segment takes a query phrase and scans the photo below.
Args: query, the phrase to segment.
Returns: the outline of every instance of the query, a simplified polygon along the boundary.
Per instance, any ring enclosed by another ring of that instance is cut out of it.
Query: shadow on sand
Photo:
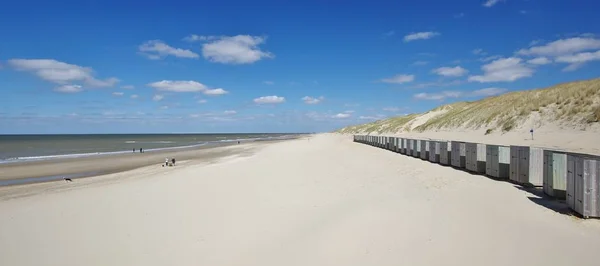
[[[523,187],[518,185],[514,185],[514,187],[520,190],[528,192],[536,196],[528,196],[527,198],[532,202],[536,204],[544,207],[561,214],[571,216],[578,216],[569,208],[564,200],[559,200],[545,194],[542,188],[534,187]]]

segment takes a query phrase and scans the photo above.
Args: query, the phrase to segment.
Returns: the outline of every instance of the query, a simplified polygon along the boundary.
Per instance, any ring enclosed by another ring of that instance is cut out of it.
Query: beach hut
[[[486,147],[486,169],[485,173],[489,176],[500,179],[508,179],[509,175],[510,163],[510,146],[491,145],[487,144]]]
[[[434,163],[439,162],[440,152],[440,145],[439,141],[429,141],[429,161]]]
[[[398,153],[403,153],[404,145],[404,139],[402,138],[398,138]]]
[[[566,190],[567,168],[567,153],[558,151],[550,150],[544,150],[543,152],[544,156],[543,161],[543,189],[544,193],[550,196],[560,199],[566,199]]]
[[[396,138],[396,151],[397,153],[401,153],[402,143],[402,139],[400,138]]]
[[[420,157],[421,143],[419,140],[413,140],[413,157],[417,157],[418,158]]]
[[[437,142],[439,145],[439,160],[440,164],[445,165],[449,165],[450,163],[450,159],[449,161],[450,155],[449,157],[450,152],[448,149],[448,141],[437,141]]]
[[[405,143],[405,155],[409,155],[408,156],[412,155],[412,140],[410,139],[404,139]]]
[[[566,196],[567,205],[574,211],[586,218],[593,217],[597,218],[600,217],[600,158],[596,156],[573,154],[567,154],[567,173]]]
[[[535,147],[521,146],[514,146],[510,145],[510,152],[511,156],[509,180],[516,183],[527,186],[534,186],[539,187],[543,185],[543,149]]]
[[[425,140],[421,140],[420,158],[426,160],[428,160],[429,148],[429,141]]]
[[[465,168],[466,164],[466,155],[465,144],[464,142],[452,141],[451,144],[451,165],[455,167],[461,168]]]
[[[465,143],[465,168],[471,172],[480,173],[486,173],[486,145],[477,143]]]

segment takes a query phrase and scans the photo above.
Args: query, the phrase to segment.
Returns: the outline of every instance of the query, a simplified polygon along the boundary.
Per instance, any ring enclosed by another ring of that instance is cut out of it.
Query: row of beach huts
[[[526,146],[508,146],[473,143],[457,141],[412,139],[397,137],[366,135],[354,135],[355,142],[366,144],[417,158],[467,171],[484,175],[500,180],[506,180],[527,187],[543,187],[544,194],[557,199],[566,200],[568,207],[585,218],[600,218],[600,157],[598,156]]]

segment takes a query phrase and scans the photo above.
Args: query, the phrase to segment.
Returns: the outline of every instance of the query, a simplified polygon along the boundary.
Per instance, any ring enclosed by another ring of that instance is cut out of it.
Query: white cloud
[[[164,97],[164,96],[159,94],[155,94],[157,95],[154,95],[152,99],[155,101],[160,101],[165,98]]]
[[[486,53],[483,49],[477,48],[479,49],[475,49],[471,52],[475,55],[480,55],[484,56],[487,55],[487,51]]]
[[[425,100],[443,100],[449,98],[457,98],[462,96],[462,93],[458,91],[442,91],[444,92],[434,93],[419,93],[412,96],[416,99]]]
[[[234,110],[227,110],[223,112],[224,114],[229,115],[230,115],[238,113]]]
[[[75,93],[80,92],[83,90],[81,85],[63,85],[54,89],[55,91],[65,93]]]
[[[261,104],[277,104],[285,102],[285,99],[286,98],[273,95],[274,96],[264,96],[257,98],[253,99],[254,103]]]
[[[504,58],[496,60],[481,67],[484,72],[485,73],[482,75],[471,76],[467,79],[470,81],[474,81],[483,83],[488,82],[511,82],[523,78],[533,76],[534,70],[522,64],[522,59],[514,57]]]
[[[272,85],[275,83],[272,81],[263,81],[264,84],[268,85]]]
[[[54,83],[64,85],[74,82],[83,82],[86,86],[93,87],[111,87],[120,81],[115,78],[110,78],[102,80],[95,78],[93,69],[76,65],[66,63],[51,59],[12,59],[8,61],[9,65],[20,71],[32,72],[42,79]]]
[[[429,31],[431,32],[424,32],[412,33],[405,36],[404,37],[404,42],[408,42],[418,40],[423,40],[430,39],[436,36],[440,35],[441,34],[437,32],[433,32]]]
[[[132,99],[137,99],[139,96],[135,94],[134,94],[129,97]]]
[[[569,72],[574,71],[582,67],[584,65],[581,63],[573,63],[562,69],[563,72]]]
[[[418,66],[428,65],[427,64],[429,63],[426,61],[417,61],[413,63],[413,65]]]
[[[208,87],[201,83],[194,81],[181,81],[161,80],[163,81],[154,82],[147,85],[160,91],[181,92],[200,92],[204,91],[208,89]]]
[[[139,52],[151,59],[155,60],[164,58],[167,56],[174,56],[180,58],[199,58],[199,55],[195,53],[190,50],[177,48],[172,47],[163,42],[159,40],[151,40],[141,44],[138,48]]]
[[[169,106],[164,105],[162,106],[158,107],[163,110],[169,109]]]
[[[432,72],[437,74],[441,76],[450,77],[459,77],[464,75],[468,73],[468,70],[465,69],[459,66],[455,66],[457,67],[442,67],[432,70]]]
[[[386,78],[381,80],[381,82],[388,83],[399,84],[406,83],[414,81],[415,77],[416,76],[412,75],[399,74],[390,78]]]
[[[544,65],[549,64],[552,62],[546,57],[536,57],[538,58],[531,59],[527,61],[527,63],[535,65]]]
[[[351,114],[349,113],[339,113],[331,117],[333,118],[337,118],[342,119],[351,117]]]
[[[323,101],[324,99],[323,95],[317,98],[315,98],[308,96],[306,96],[301,99],[304,103],[309,104],[317,104]]]
[[[207,100],[203,99],[201,99],[197,101],[199,104],[203,104],[207,102]]]
[[[483,62],[487,62],[492,61],[503,57],[499,55],[492,55],[494,56],[490,56],[478,59],[479,61]]]
[[[157,82],[149,83],[148,86],[157,89],[158,91],[181,92],[201,92],[205,94],[205,95],[209,95],[213,96],[227,94],[229,92],[221,88],[210,89],[205,85],[199,82],[195,81],[179,81],[163,80]]]
[[[218,88],[214,89],[208,89],[202,92],[206,95],[212,95],[210,96],[221,95],[228,94],[229,92],[221,88]]]
[[[217,38],[218,37],[212,36],[204,36],[193,34],[190,35],[185,37],[183,40],[189,42],[207,41]]]
[[[203,57],[212,62],[227,64],[250,64],[266,58],[271,58],[275,57],[272,53],[261,50],[258,46],[266,41],[266,38],[257,36],[243,35],[239,35],[235,36],[226,36],[218,37],[213,40],[211,40],[207,43],[203,44],[202,51]]]
[[[115,96],[122,96],[125,94],[122,92],[113,92],[112,95]]]
[[[482,89],[476,90],[471,93],[471,96],[493,96],[501,94],[507,91],[506,89],[500,88],[486,88]]]
[[[484,2],[483,6],[487,7],[491,7],[503,0],[486,0],[488,1]]]
[[[558,56],[567,55],[580,52],[600,49],[600,40],[591,38],[574,37],[574,38],[556,40],[545,45],[540,46],[536,46],[526,49],[517,50],[517,54],[523,55],[540,56]]]
[[[556,57],[555,61],[558,62],[562,63],[577,64],[582,64],[587,62],[592,61],[600,60],[600,49],[599,51],[593,52],[584,52],[571,55],[565,55]]]
[[[136,88],[132,85],[124,85],[126,86],[121,86],[122,89],[127,89],[128,90]]]

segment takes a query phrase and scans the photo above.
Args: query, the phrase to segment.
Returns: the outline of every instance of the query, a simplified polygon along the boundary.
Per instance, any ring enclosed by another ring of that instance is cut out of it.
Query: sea
[[[60,158],[70,158],[138,152],[140,148],[145,152],[152,152],[169,149],[193,148],[208,145],[216,145],[238,141],[243,142],[294,138],[302,134],[291,133],[285,134],[253,133],[251,134],[79,134],[43,135],[0,135],[0,164],[18,162],[44,160]]]

